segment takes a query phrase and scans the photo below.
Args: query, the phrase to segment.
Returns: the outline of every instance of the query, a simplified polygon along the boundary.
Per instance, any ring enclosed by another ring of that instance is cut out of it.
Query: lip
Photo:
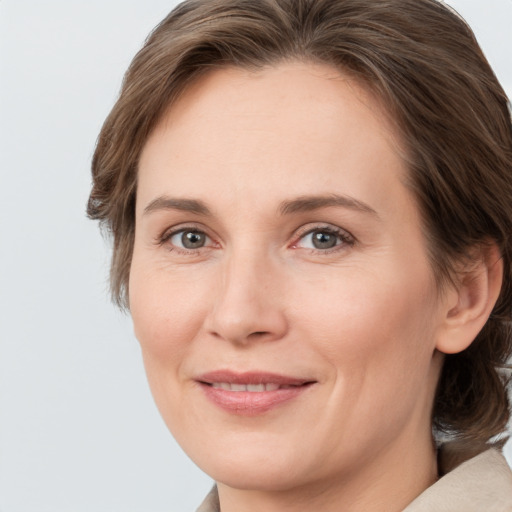
[[[308,390],[316,381],[309,379],[266,372],[253,371],[240,373],[227,370],[220,370],[203,374],[195,379],[209,400],[228,413],[245,416],[253,416],[265,413],[298,397]],[[227,384],[239,389],[244,386],[260,386],[265,383],[268,389],[251,391],[245,390],[226,389],[226,386],[219,388],[220,384]]]

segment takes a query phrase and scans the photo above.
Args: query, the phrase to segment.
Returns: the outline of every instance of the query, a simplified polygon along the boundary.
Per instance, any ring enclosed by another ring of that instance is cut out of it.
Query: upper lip
[[[262,384],[277,384],[281,386],[298,386],[310,383],[315,382],[313,379],[290,376],[268,372],[258,371],[236,372],[229,370],[217,370],[202,374],[195,379],[199,382],[209,384],[218,383],[241,384],[249,385]]]

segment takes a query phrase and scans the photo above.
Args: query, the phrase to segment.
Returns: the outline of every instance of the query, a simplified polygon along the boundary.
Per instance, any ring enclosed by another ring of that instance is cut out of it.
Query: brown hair
[[[289,59],[326,63],[353,75],[375,93],[395,121],[405,145],[410,171],[409,184],[416,196],[422,215],[433,268],[441,286],[453,276],[453,263],[467,256],[471,250],[491,240],[498,244],[504,262],[504,280],[501,293],[488,322],[471,346],[460,354],[446,356],[434,404],[433,419],[435,428],[467,440],[485,442],[504,431],[510,414],[505,379],[500,373],[512,351],[512,128],[507,99],[467,24],[453,11],[436,0],[186,0],[155,28],[127,71],[119,99],[106,120],[99,137],[92,165],[94,183],[87,209],[89,217],[101,220],[113,235],[111,286],[114,301],[127,307],[127,290],[134,236],[138,156],[161,114],[190,82],[213,67],[231,65],[255,69]]]

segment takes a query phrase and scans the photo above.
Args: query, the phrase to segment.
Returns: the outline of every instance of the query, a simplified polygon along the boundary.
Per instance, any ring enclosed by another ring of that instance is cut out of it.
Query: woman
[[[130,66],[119,99],[102,128],[93,162],[94,184],[88,207],[88,215],[105,223],[113,234],[112,287],[114,299],[130,310],[154,398],[167,425],[186,452],[217,484],[199,511],[330,511],[511,510],[512,476],[498,449],[510,415],[504,369],[511,352],[512,285],[512,130],[507,99],[465,22],[436,0],[189,0],[180,5],[156,28]]]

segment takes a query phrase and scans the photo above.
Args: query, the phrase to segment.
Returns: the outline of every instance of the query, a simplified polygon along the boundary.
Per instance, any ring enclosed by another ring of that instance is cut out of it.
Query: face
[[[286,489],[367,471],[375,461],[404,460],[414,455],[419,439],[429,439],[431,404],[439,369],[433,356],[443,311],[427,256],[417,205],[403,182],[407,170],[397,151],[398,140],[377,101],[346,76],[321,65],[290,63],[254,72],[237,69],[215,70],[189,88],[165,115],[148,140],[140,159],[136,214],[136,232],[129,286],[131,311],[153,396],[169,429],[192,459],[216,480],[237,488]]]

